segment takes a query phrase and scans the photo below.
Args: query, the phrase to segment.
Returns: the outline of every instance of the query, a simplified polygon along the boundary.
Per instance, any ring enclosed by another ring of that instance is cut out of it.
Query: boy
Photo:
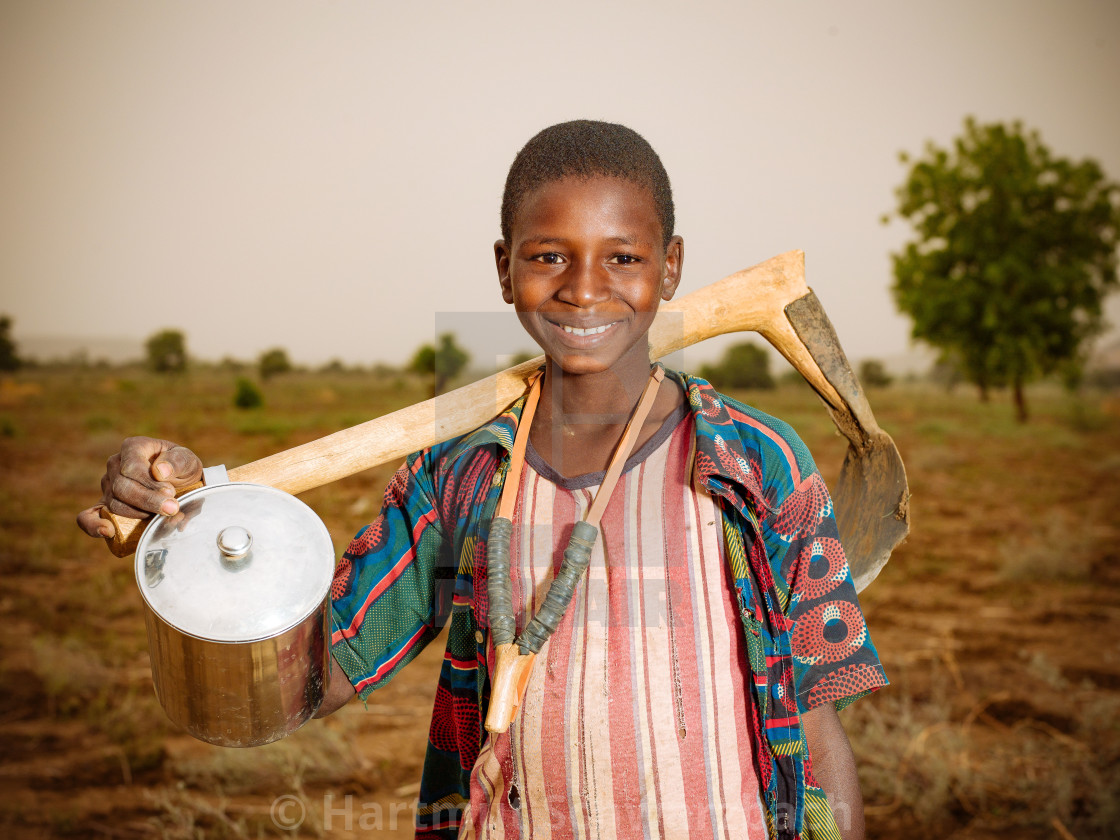
[[[502,203],[502,238],[493,246],[502,296],[546,354],[543,376],[530,392],[484,428],[409,457],[387,488],[381,515],[355,537],[335,571],[332,679],[322,715],[384,684],[450,621],[419,800],[417,837],[595,836],[656,837],[863,837],[862,807],[852,754],[835,709],[886,682],[864,625],[823,483],[802,443],[784,423],[717,394],[705,381],[651,367],[646,338],[660,300],[672,299],[682,274],[683,240],[675,235],[670,182],[656,154],[639,135],[621,126],[580,120],[551,127],[530,140],[511,166]],[[547,597],[575,524],[591,510],[603,513],[598,532],[588,539],[590,566],[537,655],[518,711],[507,732],[484,731],[495,674],[494,637],[507,610],[522,634]],[[202,465],[194,454],[165,440],[129,439],[102,478],[103,504],[124,516],[174,512],[173,488],[196,480]],[[498,542],[498,502],[512,523],[507,551],[486,548]],[[106,532],[94,506],[78,522],[92,536]],[[625,425],[633,418],[633,453],[616,454]],[[489,572],[504,576],[496,559],[508,558],[509,585],[488,586]],[[616,458],[623,470],[614,487],[603,473]]]

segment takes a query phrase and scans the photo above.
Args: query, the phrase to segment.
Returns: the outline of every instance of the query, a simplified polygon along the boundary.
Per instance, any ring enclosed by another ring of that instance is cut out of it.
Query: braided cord
[[[567,609],[574,594],[575,587],[589,565],[592,551],[598,536],[598,528],[583,520],[575,523],[560,570],[551,583],[544,602],[523,631],[517,641],[523,654],[539,652],[544,643],[556,629]]]
[[[487,584],[489,621],[492,639],[495,646],[513,643],[516,635],[516,623],[512,607],[512,590],[510,574],[510,557],[512,522],[508,518],[497,516],[492,521],[487,546]]]
[[[654,367],[649,381],[625,429],[585,519],[575,523],[560,570],[552,581],[542,605],[516,640],[522,654],[537,653],[559,625],[574,595],[575,588],[588,566],[599,532],[598,523],[656,397],[664,372],[659,365]],[[498,515],[493,519],[487,545],[487,585],[489,620],[492,641],[495,647],[515,642],[516,622],[513,612],[510,567],[512,527],[512,512],[519,486],[529,428],[539,395],[540,377],[532,382],[525,412],[517,432],[506,485],[503,489]]]

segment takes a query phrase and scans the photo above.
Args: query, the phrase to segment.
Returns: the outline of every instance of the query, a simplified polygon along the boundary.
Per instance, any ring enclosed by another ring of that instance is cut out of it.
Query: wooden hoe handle
[[[229,481],[264,484],[294,494],[338,480],[472,430],[501,412],[525,390],[528,378],[543,362],[542,356],[456,390],[279,453],[228,470]],[[711,337],[737,331],[757,331],[773,344],[834,410],[843,410],[844,403],[791,326],[784,307],[812,293],[804,280],[804,252],[791,250],[663,305],[649,333],[651,358],[657,359]],[[106,539],[113,553],[123,558],[135,550],[144,522],[102,513],[115,524],[116,536]]]

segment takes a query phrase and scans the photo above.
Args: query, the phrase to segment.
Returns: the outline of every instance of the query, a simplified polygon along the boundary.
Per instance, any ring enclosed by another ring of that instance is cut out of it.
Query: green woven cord
[[[518,641],[523,654],[539,652],[544,643],[556,629],[573,596],[576,585],[588,567],[592,551],[598,536],[598,527],[579,520],[575,525],[560,570],[552,582],[545,599],[537,613],[523,631]]]

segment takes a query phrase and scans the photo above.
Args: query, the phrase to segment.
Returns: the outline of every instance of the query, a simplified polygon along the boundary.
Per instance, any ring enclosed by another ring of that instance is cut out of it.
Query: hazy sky
[[[889,299],[889,254],[909,233],[902,224],[880,225],[904,172],[896,153],[952,139],[969,113],[984,121],[1023,119],[1060,155],[1097,158],[1114,180],[1120,179],[1120,3],[1016,0],[897,2],[493,2],[142,2],[6,0],[0,6],[0,309],[15,318],[16,335],[143,338],[160,327],[182,328],[198,357],[251,357],[280,344],[299,362],[402,360],[440,329],[493,324],[502,309],[492,259],[502,181],[516,150],[542,126],[579,116],[623,122],[643,133],[663,157],[672,180],[686,253],[683,293],[793,247],[807,251],[807,274],[852,358],[905,353],[909,327]],[[530,348],[512,329],[506,352]]]

